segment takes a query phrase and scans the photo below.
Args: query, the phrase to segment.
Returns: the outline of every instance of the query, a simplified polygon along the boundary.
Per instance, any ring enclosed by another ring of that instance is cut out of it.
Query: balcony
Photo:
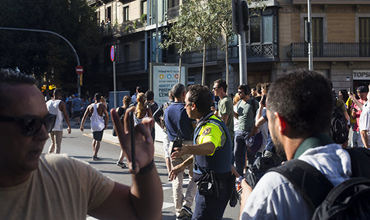
[[[144,30],[144,28],[146,24],[146,16],[141,16],[144,18],[140,18],[132,21],[127,21],[121,24],[115,25],[110,24],[112,23],[101,25],[100,24],[100,28],[104,35],[108,36],[111,35],[118,36],[126,35],[132,33],[138,32]]]
[[[278,53],[277,44],[269,44],[247,45],[247,53],[248,59],[246,60],[250,63],[263,62],[272,62],[278,60]],[[197,66],[202,64],[203,54],[202,56],[202,51],[196,51],[192,52],[188,52],[183,54],[182,62],[191,65]],[[207,49],[206,54],[206,63],[219,62],[224,62],[225,58],[225,51],[215,48]],[[239,50],[238,46],[230,46],[228,49],[228,54],[230,63],[239,63]],[[179,58],[178,54],[174,55],[168,55],[164,58],[166,62],[173,63],[177,63]]]
[[[128,75],[140,72],[140,73],[145,71],[145,63],[144,59],[142,59],[140,60],[133,61],[118,63],[116,65],[117,75],[121,76],[124,75]]]
[[[316,60],[329,61],[359,61],[366,60],[366,61],[370,60],[370,43],[313,43],[313,56],[317,58]],[[307,60],[308,47],[306,43],[291,43],[291,56],[293,61]]]

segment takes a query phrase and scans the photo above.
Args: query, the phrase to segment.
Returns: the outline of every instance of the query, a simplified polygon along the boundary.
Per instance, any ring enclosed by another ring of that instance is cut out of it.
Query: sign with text
[[[370,70],[353,70],[353,80],[370,80]]]
[[[179,70],[179,66],[174,64],[170,65],[158,64],[153,64],[152,67],[152,86],[154,94],[154,99],[158,104],[159,106],[164,103],[168,101],[168,93],[175,84],[179,82],[187,86],[187,68],[184,66],[182,66],[181,71],[181,75],[180,77]]]

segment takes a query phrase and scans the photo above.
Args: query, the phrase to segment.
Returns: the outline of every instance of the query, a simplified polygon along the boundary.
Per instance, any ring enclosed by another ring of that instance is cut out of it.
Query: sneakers
[[[179,214],[176,219],[191,219],[193,212],[192,214],[191,208],[187,207],[188,206],[183,206],[181,209]]]
[[[93,156],[92,159],[95,161],[100,160],[102,159],[96,156]]]
[[[126,168],[127,167],[125,163],[117,161],[116,165],[122,168]]]

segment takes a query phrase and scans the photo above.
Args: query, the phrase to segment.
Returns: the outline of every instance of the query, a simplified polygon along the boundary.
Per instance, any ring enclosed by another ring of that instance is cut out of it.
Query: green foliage
[[[146,14],[142,14],[140,18],[140,21],[142,24],[146,23],[147,17],[147,15]]]
[[[1,11],[0,16],[0,26],[7,27],[38,29],[53,31],[63,36],[71,42],[80,58],[81,65],[83,65],[86,74],[92,74],[95,68],[91,60],[97,55],[102,39],[97,26],[96,15],[93,9],[88,6],[85,0],[40,0],[36,3],[28,0],[2,0],[0,7]],[[77,65],[75,56],[72,50],[66,42],[56,36],[46,33],[42,33],[0,30],[0,67],[8,67],[13,68],[18,67],[21,71],[35,75],[39,80],[46,72],[46,77],[59,87],[73,87],[70,89],[76,89],[76,81],[75,66]],[[84,79],[91,77],[85,75]],[[54,75],[50,76],[53,69]]]

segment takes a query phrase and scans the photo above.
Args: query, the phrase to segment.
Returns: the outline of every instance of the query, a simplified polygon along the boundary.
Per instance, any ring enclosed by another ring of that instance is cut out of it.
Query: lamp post
[[[313,71],[313,54],[312,37],[312,25],[311,8],[311,0],[307,0],[307,4],[308,22],[307,28],[308,38],[308,67],[309,71]]]

